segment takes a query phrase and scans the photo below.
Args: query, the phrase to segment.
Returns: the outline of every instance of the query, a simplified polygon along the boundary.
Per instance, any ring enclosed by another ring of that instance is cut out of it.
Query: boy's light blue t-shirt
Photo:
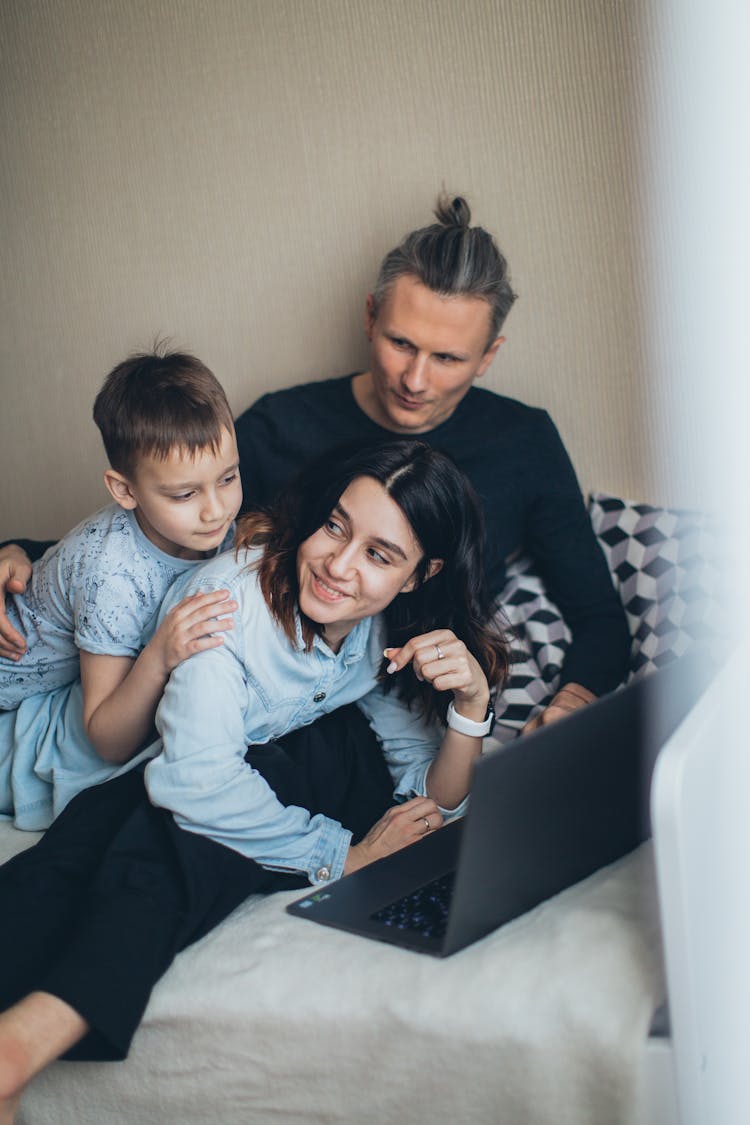
[[[34,565],[27,595],[9,598],[9,617],[28,639],[28,652],[19,663],[0,659],[0,819],[12,818],[17,827],[29,830],[44,830],[78,791],[133,767],[135,760],[120,767],[103,761],[88,740],[83,723],[78,646],[89,652],[135,657],[153,635],[162,599],[176,577],[199,566],[206,560],[186,560],[168,556],[146,538],[133,514],[113,504],[81,523]],[[228,549],[232,545],[233,528],[220,549]]]
[[[204,560],[188,560],[167,555],[148,539],[139,526],[134,513],[113,503],[78,525],[34,564],[26,594],[9,597],[7,611],[12,624],[27,638],[27,651],[18,663],[0,657],[0,710],[12,710],[30,695],[52,691],[79,678],[79,649],[96,654],[136,657],[153,634],[160,604],[175,578]],[[231,546],[231,532],[220,549]]]

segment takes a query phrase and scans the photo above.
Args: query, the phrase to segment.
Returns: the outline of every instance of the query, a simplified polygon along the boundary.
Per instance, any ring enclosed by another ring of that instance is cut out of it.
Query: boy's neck
[[[137,506],[133,512],[140,529],[148,540],[166,555],[177,558],[189,560],[197,560],[212,557],[215,551],[203,552],[184,547],[166,538],[153,528]]]

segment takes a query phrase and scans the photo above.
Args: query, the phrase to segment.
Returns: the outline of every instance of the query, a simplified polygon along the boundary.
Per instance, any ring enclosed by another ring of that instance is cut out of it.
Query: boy
[[[178,575],[232,544],[234,522],[242,497],[232,414],[222,388],[211,372],[195,357],[178,352],[132,355],[109,374],[94,403],[94,420],[100,429],[110,465],[103,477],[114,503],[80,524],[36,562],[26,595],[13,601],[10,612],[32,642],[20,659],[0,659],[0,712],[0,760],[0,813],[14,810],[18,826],[33,827],[17,814],[38,804],[38,779],[52,784],[72,766],[77,779],[64,798],[130,760],[150,737],[157,704],[172,669],[190,655],[223,643],[217,632],[233,627],[226,615],[236,608],[225,590],[184,600],[154,629],[162,597]],[[112,765],[103,773],[97,756]],[[55,816],[63,806],[55,800]]]

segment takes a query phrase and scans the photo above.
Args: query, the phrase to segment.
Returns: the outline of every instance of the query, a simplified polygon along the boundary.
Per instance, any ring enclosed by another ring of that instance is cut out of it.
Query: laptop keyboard
[[[426,937],[441,938],[445,935],[451,898],[455,879],[455,871],[451,871],[377,911],[370,917],[388,926],[417,933]]]

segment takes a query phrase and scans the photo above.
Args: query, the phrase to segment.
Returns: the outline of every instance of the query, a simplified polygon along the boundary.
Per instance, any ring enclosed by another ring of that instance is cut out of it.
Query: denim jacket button
[[[326,866],[322,866],[316,871],[315,876],[316,880],[321,881],[328,881],[330,878],[330,869]]]
[[[326,692],[316,692],[313,698],[313,702],[318,703],[323,701],[326,697]]]

